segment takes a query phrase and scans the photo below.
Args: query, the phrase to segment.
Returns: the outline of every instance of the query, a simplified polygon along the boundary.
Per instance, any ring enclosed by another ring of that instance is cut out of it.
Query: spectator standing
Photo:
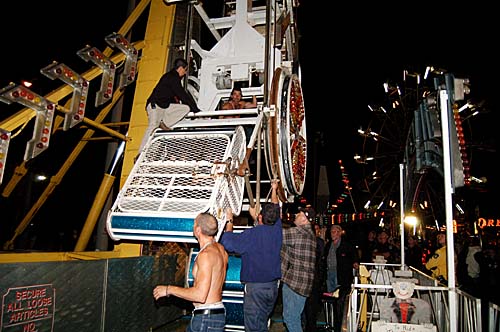
[[[207,213],[201,213],[195,219],[193,228],[193,232],[200,246],[200,249],[195,259],[192,271],[194,282],[192,287],[185,288],[172,285],[159,285],[154,288],[153,295],[156,300],[162,297],[172,295],[192,302],[194,307],[190,323],[186,332],[223,332],[225,324],[225,309],[222,299],[222,291],[226,276],[228,259],[228,255],[222,245],[216,242],[214,237],[217,233],[218,229],[218,223],[214,216]]]
[[[299,210],[295,215],[294,223],[295,227],[283,228],[283,243],[281,251],[282,291],[283,315],[283,319],[289,332],[302,332],[301,316],[306,300],[310,295],[313,287],[316,255],[316,238],[308,218],[307,211],[303,210]]]
[[[405,250],[405,264],[414,268],[420,271],[424,271],[423,264],[423,251],[418,242],[417,236],[413,235],[409,235],[407,238],[407,246]]]
[[[201,111],[192,97],[186,92],[181,83],[182,79],[188,72],[188,64],[185,59],[179,58],[174,61],[174,67],[162,76],[148,98],[146,105],[146,109],[148,116],[148,126],[142,140],[139,150],[139,154],[141,153],[150,136],[156,128],[160,128],[164,130],[171,130],[171,127],[181,120],[191,111],[196,113]]]
[[[361,260],[359,260],[363,263],[371,263],[373,259],[372,255],[374,248],[375,250],[377,234],[375,230],[370,230],[367,235],[367,240],[362,244],[361,251]]]
[[[244,296],[243,309],[245,330],[253,332],[268,331],[268,321],[276,303],[279,289],[279,281],[281,277],[280,256],[282,241],[282,223],[280,217],[280,207],[277,192],[278,180],[272,180],[272,188],[271,203],[263,203],[261,213],[255,216],[255,208],[250,208],[250,214],[257,220],[257,225],[240,233],[233,233],[232,214],[230,208],[226,212],[226,231],[221,238],[221,243],[227,251],[241,255],[241,264],[240,279],[244,286]]]
[[[345,298],[350,291],[354,278],[354,269],[359,269],[359,260],[357,250],[350,242],[342,238],[343,230],[340,225],[336,224],[331,226],[330,231],[330,239],[325,246],[323,260],[323,264],[326,268],[326,272],[327,278],[326,282],[327,286],[327,292],[332,293],[339,287],[339,296],[334,306],[334,331],[340,331]]]
[[[467,277],[465,285],[465,289],[473,296],[479,296],[480,276],[480,267],[479,263],[476,258],[475,254],[481,252],[480,242],[479,238],[475,237],[471,239],[471,242],[468,248],[465,262],[467,269]]]
[[[389,235],[385,230],[381,230],[377,235],[377,242],[373,251],[372,252],[372,261],[377,256],[383,256],[387,263],[391,264],[397,262],[397,258],[398,256],[391,243],[389,243]]]
[[[481,299],[500,305],[500,281],[498,276],[500,275],[500,260],[498,256],[497,249],[491,245],[485,245],[482,251],[477,253],[474,255],[480,266],[480,287]]]
[[[445,232],[439,232],[436,238],[438,247],[433,254],[429,259],[425,265],[426,269],[430,271],[432,277],[436,279],[440,282],[446,284],[448,279],[447,276],[447,266],[446,243],[446,236]]]
[[[321,295],[323,292],[324,279],[321,267],[321,258],[324,252],[325,242],[322,236],[322,231],[320,225],[316,223],[311,223],[316,236],[316,259],[314,279],[311,294],[306,300],[304,311],[305,324],[305,330],[309,332],[315,332],[317,328],[317,316],[321,309],[322,302],[321,301]]]
[[[498,250],[494,245],[486,244],[481,252],[476,253],[475,257],[479,264],[480,268],[480,287],[479,287],[481,302],[482,319],[483,325],[483,331],[497,331],[498,329],[495,321],[491,319],[490,309],[490,302],[500,306],[500,281],[498,276],[500,275],[500,260],[498,256]]]

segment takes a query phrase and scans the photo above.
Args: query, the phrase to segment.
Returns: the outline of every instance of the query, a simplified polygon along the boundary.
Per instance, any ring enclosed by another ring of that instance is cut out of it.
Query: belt
[[[217,308],[213,309],[196,309],[193,311],[193,315],[207,315],[224,314],[225,312],[225,308]]]

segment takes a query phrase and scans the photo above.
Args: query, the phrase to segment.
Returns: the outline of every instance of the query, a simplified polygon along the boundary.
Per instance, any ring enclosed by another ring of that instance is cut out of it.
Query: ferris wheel
[[[456,79],[452,75],[442,71],[432,72],[434,78],[425,80],[418,74],[405,72],[403,85],[385,83],[386,100],[384,104],[379,106],[369,106],[371,117],[367,127],[357,129],[361,139],[361,153],[357,153],[354,158],[361,168],[362,177],[357,186],[364,200],[364,209],[400,209],[400,194],[403,186],[405,211],[418,211],[421,217],[434,223],[438,220],[443,220],[445,211],[444,206],[443,157],[439,93],[443,90],[453,90],[455,86],[459,86],[461,81]],[[460,114],[460,109],[464,109],[467,104],[459,95],[451,93],[449,104],[452,148],[455,153],[453,166],[456,186],[470,185],[470,150],[467,146],[466,133],[462,125],[465,113]],[[403,183],[399,180],[403,169]]]

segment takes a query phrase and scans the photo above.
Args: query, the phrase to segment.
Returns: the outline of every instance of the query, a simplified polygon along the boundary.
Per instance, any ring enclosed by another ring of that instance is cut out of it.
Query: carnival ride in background
[[[449,97],[447,101],[449,110],[447,127],[450,141],[452,184],[454,193],[461,188],[467,188],[481,180],[471,175],[470,163],[474,147],[472,143],[471,126],[465,124],[480,112],[481,105],[473,103],[468,97],[470,90],[470,81],[466,78],[458,78],[452,73],[428,66],[423,73],[404,71],[403,82],[399,84],[387,82],[383,85],[387,101],[378,106],[369,106],[371,118],[366,128],[360,127],[357,132],[361,138],[361,152],[356,154],[354,158],[361,168],[363,176],[357,187],[364,197],[365,209],[373,211],[394,209],[399,211],[401,204],[400,193],[403,187],[405,195],[402,209],[408,213],[416,213],[422,222],[421,226],[439,229],[444,226],[445,214],[445,190],[443,180],[444,173],[442,116],[440,112],[443,107],[440,92],[445,91]],[[459,204],[455,204],[454,212],[463,214]],[[400,178],[401,174],[401,164],[404,169],[403,184]],[[455,195],[455,202],[460,203],[461,199]]]

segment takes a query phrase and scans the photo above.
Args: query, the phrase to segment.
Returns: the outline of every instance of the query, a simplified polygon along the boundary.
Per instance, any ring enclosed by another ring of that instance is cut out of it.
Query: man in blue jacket
[[[245,287],[243,308],[245,331],[257,332],[268,331],[268,322],[273,310],[278,296],[279,282],[281,277],[280,252],[282,241],[282,223],[280,217],[280,207],[276,192],[278,184],[277,180],[272,180],[272,203],[263,203],[261,212],[256,216],[254,207],[249,209],[250,214],[257,221],[257,225],[240,233],[233,233],[232,214],[231,210],[226,211],[226,229],[221,238],[220,242],[229,252],[241,255],[241,263],[240,280]]]

